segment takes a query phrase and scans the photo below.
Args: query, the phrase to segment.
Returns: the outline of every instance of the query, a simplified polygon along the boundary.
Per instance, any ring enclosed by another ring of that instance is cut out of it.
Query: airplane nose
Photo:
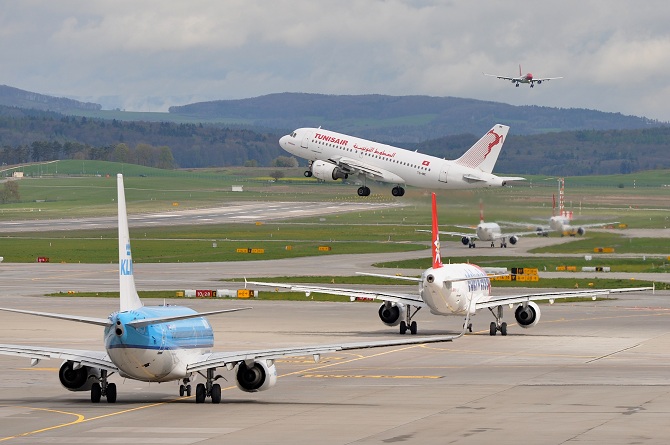
[[[279,145],[283,148],[285,149],[286,147],[287,140],[289,139],[289,135],[283,135],[279,140]]]

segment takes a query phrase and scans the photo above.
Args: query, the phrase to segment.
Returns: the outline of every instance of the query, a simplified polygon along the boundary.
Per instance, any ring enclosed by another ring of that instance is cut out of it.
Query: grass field
[[[226,261],[259,258],[236,253],[237,248],[264,248],[266,259],[310,255],[404,251],[425,248],[429,235],[415,230],[430,228],[430,194],[424,190],[409,188],[404,198],[392,198],[389,185],[371,185],[374,194],[366,198],[357,197],[355,185],[327,184],[305,179],[301,168],[285,170],[290,179],[268,182],[269,168],[226,168],[192,171],[167,171],[126,164],[89,161],[60,161],[22,168],[29,177],[19,180],[21,202],[0,205],[0,222],[33,219],[53,219],[116,214],[116,172],[124,172],[129,213],[159,212],[223,206],[239,201],[349,202],[398,202],[405,205],[377,211],[344,213],[258,225],[254,223],[131,229],[135,259],[140,262]],[[670,171],[654,171],[630,175],[566,178],[566,205],[580,223],[619,221],[631,228],[663,229],[670,226],[670,186]],[[555,178],[533,177],[520,186],[468,191],[443,191],[438,193],[440,225],[447,231],[452,224],[478,224],[478,202],[483,201],[486,220],[526,222],[529,228],[546,222],[551,215],[552,196],[558,192]],[[69,232],[37,233],[3,233],[0,238],[2,254],[7,262],[32,262],[38,256],[49,256],[53,262],[116,262],[116,230],[94,231],[73,230]],[[653,254],[661,258],[670,254],[668,243],[654,238],[629,238],[623,229],[603,233],[587,231],[586,237],[552,247],[538,249],[536,253],[562,253],[576,256],[570,263],[578,265],[585,254],[594,254],[593,266],[598,260],[594,247],[613,247],[617,253]],[[655,259],[640,263],[625,260],[620,264],[607,260],[614,270],[647,271],[664,270],[666,261]],[[522,267],[555,268],[557,259],[526,260]],[[331,252],[319,252],[317,247],[330,242]],[[490,267],[505,262],[499,258],[490,258]],[[244,192],[232,192],[231,185],[243,185]],[[426,259],[419,267],[428,267]]]

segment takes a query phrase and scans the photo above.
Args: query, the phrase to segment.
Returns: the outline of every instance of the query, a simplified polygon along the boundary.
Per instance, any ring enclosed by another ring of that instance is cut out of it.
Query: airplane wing
[[[567,291],[544,293],[532,293],[498,298],[484,302],[476,303],[475,307],[477,310],[485,308],[497,307],[503,305],[521,303],[526,303],[530,301],[552,301],[555,299],[575,297],[583,297],[587,298],[620,293],[654,290],[654,286],[650,287],[621,288],[617,289],[588,289],[572,291]]]
[[[536,82],[540,82],[552,80],[558,79],[562,79],[564,77],[549,77],[547,78],[533,78],[533,81]]]
[[[80,363],[83,365],[107,370],[113,372],[117,372],[118,368],[112,363],[106,352],[100,351],[94,351],[56,348],[32,346],[4,344],[0,344],[0,354],[30,358],[34,360],[53,359],[58,359],[67,360]]]
[[[353,299],[358,298],[369,298],[377,300],[408,304],[417,307],[424,307],[426,306],[422,299],[417,295],[413,295],[363,290],[321,286],[315,286],[291,284],[247,281],[246,283],[249,284],[265,286],[285,289],[296,292],[303,292],[308,296],[311,292],[347,296]],[[387,278],[404,279],[414,281],[420,281],[416,278],[379,275],[374,275]]]
[[[442,234],[452,236],[463,237],[467,237],[471,239],[479,239],[476,233],[474,232],[467,233],[457,232],[453,232],[439,231],[439,234]]]
[[[187,371],[192,372],[202,371],[214,367],[226,366],[230,371],[239,362],[262,360],[274,360],[285,357],[295,356],[312,355],[315,362],[319,361],[320,355],[324,353],[348,350],[401,346],[427,343],[446,342],[452,341],[464,335],[469,319],[469,313],[467,314],[462,331],[457,335],[424,337],[405,339],[384,340],[369,342],[360,342],[312,346],[301,346],[250,351],[216,352],[203,355],[187,366]]]
[[[328,159],[349,174],[362,174],[371,179],[384,182],[403,184],[406,182],[403,178],[389,171],[352,158],[343,157],[337,157]]]
[[[511,81],[519,79],[514,77],[503,76],[492,74],[483,73],[483,75],[493,77],[497,77],[495,78]]]

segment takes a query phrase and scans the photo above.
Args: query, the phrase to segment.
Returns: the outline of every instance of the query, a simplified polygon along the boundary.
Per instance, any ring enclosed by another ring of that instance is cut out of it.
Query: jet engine
[[[539,322],[541,313],[539,308],[537,304],[531,301],[532,302],[528,302],[526,308],[522,303],[517,307],[515,311],[515,318],[518,324],[523,328],[529,328],[535,326]]]
[[[405,305],[401,303],[383,303],[380,307],[378,312],[381,320],[385,325],[390,326],[396,326],[400,324],[400,322],[406,318],[406,313],[407,309]]]
[[[465,236],[463,236],[461,240],[462,244],[465,245],[470,245],[471,243],[471,239],[469,237]]]
[[[510,236],[512,237],[509,237],[509,240],[510,244],[515,245],[518,241],[518,237],[514,236]]]
[[[90,390],[93,384],[99,381],[100,373],[99,369],[86,366],[75,367],[75,362],[69,361],[64,361],[59,370],[59,379],[62,386],[71,391],[86,391]]]
[[[338,179],[347,179],[349,175],[337,166],[331,163],[319,160],[312,162],[312,172],[313,176],[324,181],[334,181]]]
[[[277,374],[275,364],[270,360],[255,361],[250,367],[244,361],[238,365],[236,376],[236,382],[239,389],[245,392],[257,392],[266,390],[274,386],[277,380]]]

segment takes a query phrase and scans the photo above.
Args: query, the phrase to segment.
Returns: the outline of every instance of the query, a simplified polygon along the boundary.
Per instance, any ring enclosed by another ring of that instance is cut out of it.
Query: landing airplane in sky
[[[494,77],[501,79],[510,81],[515,84],[516,87],[519,87],[519,84],[530,84],[530,87],[533,88],[535,83],[540,84],[545,81],[553,80],[558,79],[562,79],[562,77],[536,78],[530,72],[524,75],[522,74],[521,65],[519,65],[519,77],[510,77],[492,74],[488,74],[484,73],[484,75]]]
[[[440,234],[444,234],[452,236],[460,236],[462,244],[472,248],[476,247],[475,240],[491,241],[491,247],[495,247],[495,242],[499,240],[501,248],[507,248],[507,239],[513,246],[517,243],[520,236],[536,234],[536,231],[532,231],[508,233],[502,233],[502,229],[498,223],[484,221],[483,208],[480,203],[480,222],[475,228],[475,232],[473,233],[439,231]],[[473,226],[455,226],[460,228],[471,229]],[[427,230],[419,230],[418,231],[424,232]]]
[[[169,305],[144,307],[137,294],[134,280],[126,206],[122,174],[117,176],[118,207],[120,310],[104,318],[98,318],[5,308],[0,310],[97,325],[104,328],[104,350],[91,351],[49,347],[0,344],[0,354],[31,358],[33,366],[43,359],[64,359],[59,371],[60,383],[70,391],[90,391],[91,402],[98,403],[104,395],[110,404],[117,400],[116,384],[107,380],[115,372],[121,377],[147,382],[180,381],[179,396],[191,395],[191,380],[200,375],[206,383],[197,383],[194,402],[203,403],[208,396],[213,403],[221,403],[221,387],[215,381],[221,377],[214,372],[220,366],[236,372],[236,382],[239,389],[246,392],[264,391],[274,386],[278,378],[274,362],[280,357],[310,355],[317,361],[322,353],[337,351],[436,342],[450,341],[463,335],[466,326],[459,335],[418,338],[409,341],[389,340],[329,345],[303,346],[228,352],[210,352],[214,341],[213,330],[205,316],[251,308],[225,309],[199,313],[189,308]]]
[[[306,177],[315,177],[324,181],[335,181],[339,179],[357,179],[364,184],[358,188],[358,196],[370,196],[370,189],[366,184],[367,179],[396,184],[392,189],[392,196],[403,196],[405,192],[404,185],[408,185],[432,189],[463,189],[505,186],[509,181],[524,180],[520,177],[501,177],[491,174],[510,127],[497,124],[457,160],[451,161],[319,128],[301,128],[279,139],[279,145],[288,152],[309,161],[309,169],[304,172]]]
[[[292,291],[304,292],[308,295],[313,292],[348,296],[352,298],[370,298],[384,301],[379,308],[378,314],[382,322],[388,326],[400,326],[400,333],[404,335],[408,329],[414,335],[417,331],[417,323],[411,319],[421,308],[428,307],[431,313],[436,315],[453,316],[475,315],[476,311],[487,308],[496,319],[490,323],[490,335],[495,336],[497,332],[507,336],[507,323],[503,321],[503,306],[515,304],[514,317],[521,328],[529,328],[535,326],[540,320],[540,307],[534,302],[543,300],[552,303],[555,299],[574,297],[592,297],[627,292],[653,290],[653,287],[644,287],[613,289],[595,289],[541,293],[522,294],[514,296],[496,297],[492,296],[490,278],[484,270],[476,265],[467,263],[443,264],[441,258],[435,193],[432,197],[432,267],[424,271],[420,278],[364,273],[364,275],[418,282],[419,288],[418,295],[414,295],[367,290],[336,288],[332,287],[248,281],[247,284],[261,285],[288,289]],[[467,326],[472,331],[472,324]]]

